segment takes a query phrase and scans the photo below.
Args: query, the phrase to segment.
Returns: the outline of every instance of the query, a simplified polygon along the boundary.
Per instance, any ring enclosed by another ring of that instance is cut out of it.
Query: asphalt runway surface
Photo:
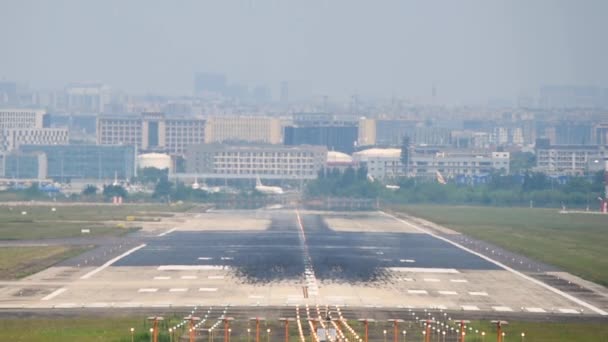
[[[63,310],[119,310],[184,308],[197,305],[247,307],[271,307],[313,304],[347,306],[358,312],[402,310],[442,310],[471,317],[534,317],[567,319],[602,317],[608,307],[608,303],[601,301],[597,289],[584,288],[597,296],[579,296],[585,284],[573,286],[568,277],[568,287],[552,278],[557,276],[540,270],[541,265],[527,266],[514,254],[507,255],[519,269],[510,267],[503,260],[483,252],[494,247],[474,242],[461,243],[462,236],[442,230],[436,231],[408,218],[401,219],[379,212],[349,213],[279,210],[275,211],[221,211],[205,213],[190,213],[151,230],[145,230],[121,239],[100,239],[98,248],[21,280],[0,282],[0,310],[27,312],[46,309]]]
[[[216,231],[196,232],[173,232],[162,239],[150,241],[146,247],[116,262],[113,266],[208,265],[231,267],[243,281],[254,283],[298,279],[304,275],[305,268],[298,234],[299,230],[292,213],[275,215],[268,230],[252,232]],[[453,268],[479,270],[498,270],[498,266],[428,235],[409,233],[384,233],[342,232],[331,230],[324,221],[321,215],[302,215],[303,224],[306,228],[306,239],[316,277],[320,280],[330,280],[339,282],[356,283],[376,281],[386,277],[386,268],[403,266],[405,260],[417,260],[416,267],[429,268]],[[235,231],[239,229],[235,221]]]

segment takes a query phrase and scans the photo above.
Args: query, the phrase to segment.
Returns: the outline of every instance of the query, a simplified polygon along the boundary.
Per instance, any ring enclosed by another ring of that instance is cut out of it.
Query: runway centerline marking
[[[478,307],[474,305],[463,305],[461,306],[464,311],[478,311],[480,310],[479,307]]]
[[[465,279],[450,279],[450,282],[457,283],[466,283],[469,281]]]
[[[546,313],[546,310],[545,310],[541,308],[533,307],[528,307],[530,308],[526,308],[525,307],[526,311],[534,313]]]
[[[483,292],[479,291],[481,292],[469,292],[469,295],[474,296],[488,296],[488,293],[487,292]]]
[[[216,288],[199,288],[199,292],[217,292],[218,289]]]
[[[140,288],[138,291],[138,292],[143,293],[150,293],[157,292],[158,290],[158,288]]]
[[[102,265],[88,273],[80,277],[80,279],[88,279],[97,273],[112,265],[114,263],[121,259],[138,250],[146,246],[146,244],[142,244],[138,246],[133,248],[122,254],[108,261]]]
[[[408,290],[408,293],[411,294],[427,294],[429,293],[425,290]]]
[[[159,234],[158,236],[157,234],[157,237],[161,237],[171,233],[177,229],[178,228],[173,228],[169,230]]]
[[[605,311],[578,298],[553,287],[536,279],[526,275],[514,269],[480,253],[474,251],[458,243],[451,241],[451,240],[433,233],[414,224],[382,211],[378,211],[381,213],[413,228],[452,245],[479,257],[496,265],[520,277],[538,285],[575,303],[585,307],[603,316],[607,316],[608,312]]]
[[[152,279],[157,280],[168,280],[172,278],[169,276],[156,276]]]
[[[188,290],[188,288],[173,288],[169,289],[169,292],[187,292]]]
[[[47,301],[59,295],[67,290],[66,288],[59,288],[48,295],[42,298],[41,300],[43,301]]]
[[[308,288],[308,294],[314,296],[319,295],[319,290],[318,285],[313,266],[312,258],[310,256],[308,246],[306,242],[306,237],[304,227],[302,223],[301,217],[298,210],[295,209],[298,226],[300,231],[298,235],[304,258],[305,274],[306,283]]]

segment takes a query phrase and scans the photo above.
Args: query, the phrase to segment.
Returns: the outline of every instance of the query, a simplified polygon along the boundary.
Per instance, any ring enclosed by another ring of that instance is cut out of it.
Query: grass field
[[[90,248],[86,246],[39,246],[35,247],[0,247],[0,280],[11,280],[21,278],[49,267],[58,262],[79,254]]]
[[[503,208],[481,207],[428,206],[405,206],[392,209],[402,211],[448,227],[472,237],[487,241],[513,251],[546,263],[555,265],[569,272],[598,283],[608,286],[608,260],[606,253],[608,242],[608,215],[582,214],[561,214],[555,209]]]
[[[120,235],[130,231],[117,226],[121,222],[127,221],[127,216],[136,221],[141,220],[149,220],[171,215],[171,212],[185,211],[191,207],[186,205],[177,206],[155,205],[129,205],[117,206],[73,205],[43,206],[28,206],[24,205],[12,206],[5,205],[0,207],[0,240],[44,239],[53,238],[62,238],[80,236],[83,228],[90,229],[90,235],[96,236],[101,235]],[[116,221],[111,224],[106,221]]]
[[[125,342],[131,341],[130,332],[131,327],[135,328],[134,341],[149,341],[149,323],[145,322],[144,317],[137,318],[131,317],[81,317],[77,318],[54,318],[0,319],[0,340],[7,341],[40,342],[45,341],[74,341],[87,342],[92,341]],[[526,336],[525,341],[532,342],[572,342],[607,341],[608,335],[608,328],[605,324],[597,323],[550,323],[528,322],[511,322],[505,327],[506,341],[521,341],[521,332],[525,332]],[[473,330],[467,334],[466,342],[481,341],[481,330],[486,332],[485,341],[495,341],[495,328],[488,322],[474,322],[470,324]],[[388,339],[392,341],[392,328],[389,323],[375,323],[370,326],[369,341],[384,341],[383,330],[390,332]],[[231,341],[238,342],[246,342],[247,338],[246,327],[253,328],[250,323],[235,321],[232,325]],[[267,338],[266,328],[271,328],[271,341],[284,341],[281,323],[277,321],[265,322],[261,336],[265,342]],[[403,327],[408,329],[407,341],[422,341],[421,327],[405,323]],[[163,321],[159,329],[163,332],[158,341],[170,341],[166,330],[180,320],[170,317],[169,322]],[[290,341],[300,341],[297,337],[297,329],[294,324],[290,328]],[[349,324],[362,336],[362,325],[352,319]],[[223,339],[223,333],[220,329],[216,334],[215,341]],[[308,326],[303,322],[306,337],[308,337]],[[179,332],[174,340],[178,340]],[[250,340],[254,340],[253,333]],[[403,340],[400,336],[399,341]]]

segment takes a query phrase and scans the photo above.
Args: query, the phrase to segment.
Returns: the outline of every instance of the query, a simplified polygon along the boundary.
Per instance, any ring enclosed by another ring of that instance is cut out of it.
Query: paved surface
[[[9,310],[35,310],[39,308],[96,309],[153,307],[157,308],[230,305],[243,307],[317,304],[356,307],[360,310],[416,310],[431,309],[462,313],[471,316],[530,316],[589,317],[602,315],[608,308],[605,303],[588,296],[574,296],[555,285],[543,285],[538,279],[555,276],[518,263],[524,270],[497,263],[489,249],[485,256],[465,246],[455,244],[462,236],[446,230],[434,230],[408,218],[404,220],[380,212],[350,213],[284,211],[226,211],[192,214],[175,222],[119,240],[108,240],[95,250],[19,281],[0,282],[0,307]]]

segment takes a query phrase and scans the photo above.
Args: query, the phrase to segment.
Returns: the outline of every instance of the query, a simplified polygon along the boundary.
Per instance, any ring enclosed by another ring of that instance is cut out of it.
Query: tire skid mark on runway
[[[308,246],[306,241],[306,237],[304,229],[299,211],[296,208],[296,214],[299,230],[299,238],[301,247],[303,252],[305,272],[306,285],[308,289],[308,295],[313,296],[319,295],[319,290],[318,285],[313,266],[312,258],[310,256]]]
[[[575,303],[589,309],[602,316],[608,316],[608,312],[603,310],[580,299],[562,291],[514,269],[491,258],[468,248],[458,243],[422,228],[417,225],[404,220],[383,211],[378,211],[382,214],[392,218],[419,231],[446,242],[461,249],[492,263],[504,269],[509,272],[538,285]],[[527,308],[531,310],[536,308]]]

